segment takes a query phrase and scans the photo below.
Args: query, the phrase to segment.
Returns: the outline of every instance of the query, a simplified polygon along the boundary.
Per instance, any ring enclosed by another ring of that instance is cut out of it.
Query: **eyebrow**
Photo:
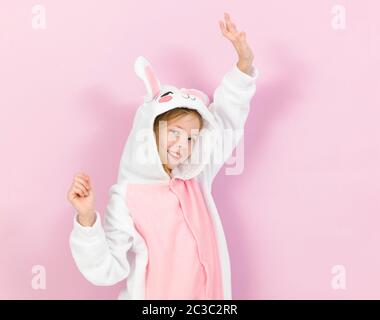
[[[185,131],[186,131],[184,128],[178,125],[174,125],[173,127],[176,127],[181,129]],[[199,135],[199,131],[201,130],[197,130],[197,133],[193,133],[192,135]],[[191,132],[190,133],[191,135]]]

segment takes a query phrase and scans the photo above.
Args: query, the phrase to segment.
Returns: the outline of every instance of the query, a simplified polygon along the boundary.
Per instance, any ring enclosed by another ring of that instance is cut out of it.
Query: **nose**
[[[187,138],[186,135],[181,135],[177,137],[177,140],[175,144],[176,144],[179,149],[185,147],[187,142]]]

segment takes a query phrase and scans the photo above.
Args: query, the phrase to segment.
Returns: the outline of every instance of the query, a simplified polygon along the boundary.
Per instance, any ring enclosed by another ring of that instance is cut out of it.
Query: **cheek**
[[[190,156],[192,151],[192,147],[191,143],[188,143],[186,147],[185,148],[184,147],[182,151],[185,158]]]
[[[172,145],[176,140],[176,137],[172,134],[169,132],[167,135],[167,143]]]
[[[188,144],[188,148],[187,151],[190,156],[192,152],[195,144],[195,142],[191,142],[191,140]]]
[[[165,96],[161,98],[158,100],[160,104],[161,103],[167,102],[171,100],[172,100],[172,97],[170,95],[166,95],[168,96]]]
[[[169,148],[176,142],[170,139],[169,138],[166,142],[166,147]]]
[[[159,141],[158,143],[159,149],[159,153],[161,153],[161,154],[165,152],[166,153],[167,146],[167,142],[164,136],[161,136]]]

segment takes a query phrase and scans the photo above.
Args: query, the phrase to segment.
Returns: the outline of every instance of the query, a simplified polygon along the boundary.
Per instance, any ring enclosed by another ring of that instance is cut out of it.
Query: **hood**
[[[134,66],[135,72],[145,85],[146,92],[143,103],[139,107],[136,112],[133,122],[132,128],[125,144],[120,162],[118,177],[118,182],[128,181],[131,182],[157,182],[170,180],[170,176],[165,171],[162,165],[159,155],[153,128],[155,117],[169,110],[179,107],[185,107],[197,110],[203,118],[203,126],[195,143],[190,157],[172,170],[173,177],[185,180],[190,179],[198,175],[209,162],[211,155],[212,147],[215,143],[215,132],[218,128],[215,118],[209,109],[210,105],[210,101],[207,95],[203,92],[196,89],[178,88],[172,85],[167,85],[161,84],[158,78],[155,74],[149,62],[144,57],[140,56],[135,60]],[[164,98],[160,99],[162,95],[169,91],[173,92]]]

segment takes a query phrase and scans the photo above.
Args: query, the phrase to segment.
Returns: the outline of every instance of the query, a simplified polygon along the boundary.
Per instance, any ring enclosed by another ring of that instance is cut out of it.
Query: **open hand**
[[[246,33],[243,31],[239,32],[236,27],[236,26],[231,19],[228,13],[224,13],[225,22],[219,21],[221,31],[224,37],[225,37],[231,41],[236,50],[239,60],[237,65],[245,70],[241,70],[248,73],[251,67],[254,56],[252,51],[246,40]]]

